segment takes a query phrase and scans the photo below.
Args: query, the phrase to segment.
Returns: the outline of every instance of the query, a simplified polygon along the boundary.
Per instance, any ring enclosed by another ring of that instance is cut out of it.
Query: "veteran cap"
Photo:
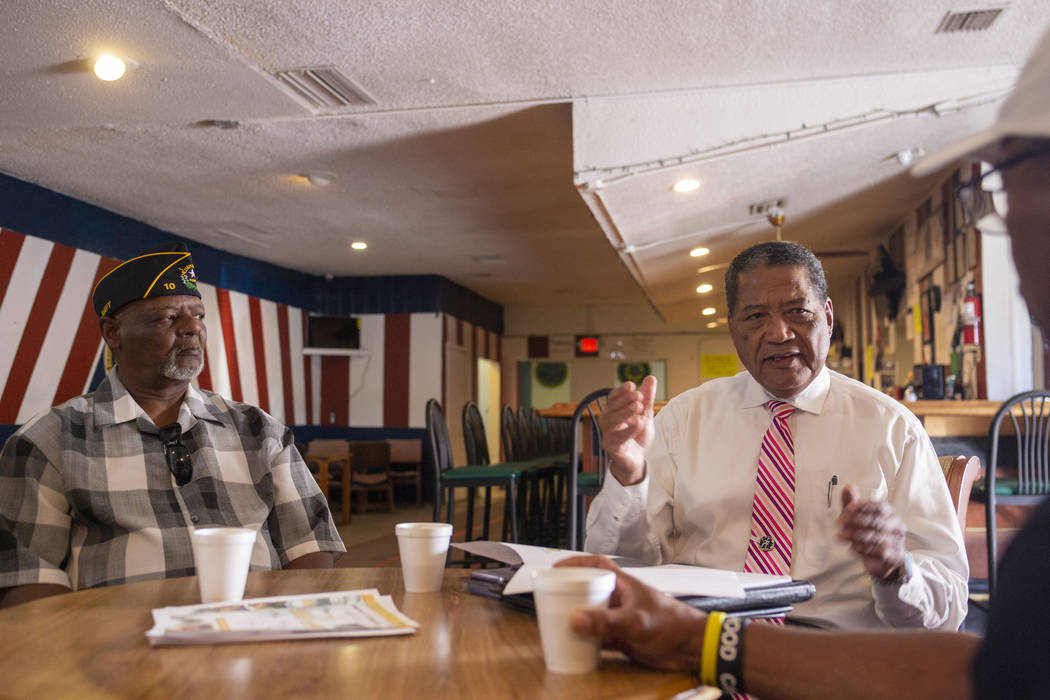
[[[102,278],[96,286],[92,295],[93,307],[99,316],[112,316],[124,306],[134,301],[164,296],[185,295],[200,297],[197,285],[192,257],[183,243],[171,243],[141,254],[120,264]]]

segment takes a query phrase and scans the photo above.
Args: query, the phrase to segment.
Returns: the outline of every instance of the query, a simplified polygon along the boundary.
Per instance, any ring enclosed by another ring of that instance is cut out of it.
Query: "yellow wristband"
[[[727,614],[723,612],[709,612],[707,621],[701,654],[701,667],[700,680],[702,685],[711,686],[716,686],[716,672],[717,652],[722,626]]]

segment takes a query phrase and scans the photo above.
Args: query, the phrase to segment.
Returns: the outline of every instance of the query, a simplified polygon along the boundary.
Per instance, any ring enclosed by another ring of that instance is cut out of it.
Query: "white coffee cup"
[[[409,592],[428,592],[439,591],[442,586],[447,553],[452,533],[452,525],[445,523],[422,522],[424,523],[401,523],[396,525],[395,530],[397,537],[405,589]]]
[[[199,528],[193,532],[192,541],[202,603],[242,600],[257,531],[250,529],[229,527]]]
[[[560,673],[584,673],[592,671],[597,667],[600,655],[600,640],[596,637],[581,636],[570,629],[570,618],[575,611],[587,607],[606,607],[615,586],[615,573],[604,569],[579,567],[560,567],[535,570],[533,574],[533,593],[542,646],[547,670]]]

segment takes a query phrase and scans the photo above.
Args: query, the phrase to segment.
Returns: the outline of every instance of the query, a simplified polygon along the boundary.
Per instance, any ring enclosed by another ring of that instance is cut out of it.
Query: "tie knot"
[[[785,419],[791,415],[796,409],[793,405],[782,401],[770,400],[765,405],[772,413],[774,419]]]

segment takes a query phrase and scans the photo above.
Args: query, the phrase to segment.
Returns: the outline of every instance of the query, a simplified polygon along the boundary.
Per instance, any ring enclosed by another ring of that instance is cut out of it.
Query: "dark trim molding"
[[[224,251],[193,241],[187,241],[163,230],[8,175],[0,174],[0,225],[18,232],[117,259],[172,241],[184,241],[192,251],[199,280],[222,288],[320,313],[337,314],[444,312],[502,335],[502,307],[438,275],[357,277],[338,277],[330,280]]]

